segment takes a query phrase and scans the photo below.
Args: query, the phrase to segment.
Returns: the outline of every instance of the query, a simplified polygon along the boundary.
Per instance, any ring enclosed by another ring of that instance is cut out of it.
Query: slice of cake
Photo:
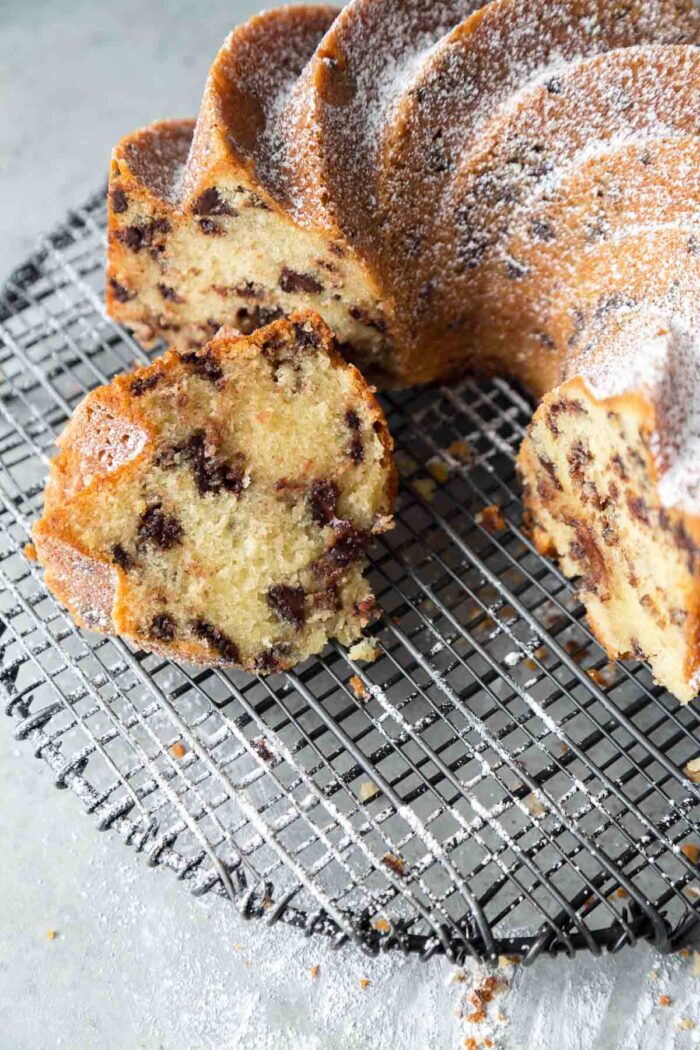
[[[246,337],[224,329],[200,352],[168,352],[151,366],[118,378],[90,394],[77,409],[61,438],[46,490],[44,515],[33,529],[33,541],[49,587],[83,627],[124,636],[142,648],[193,663],[232,665],[262,674],[288,668],[321,649],[330,637],[351,643],[376,614],[376,602],[363,573],[372,536],[391,527],[396,489],[391,440],[381,408],[359,373],[336,353],[332,334],[316,314],[302,311]]]

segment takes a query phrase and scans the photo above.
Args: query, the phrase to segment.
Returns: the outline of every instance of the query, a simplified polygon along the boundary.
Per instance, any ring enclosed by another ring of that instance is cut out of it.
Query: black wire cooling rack
[[[16,732],[51,769],[56,786],[72,789],[102,830],[111,828],[152,864],[168,867],[198,895],[213,891],[236,901],[243,914],[327,934],[339,945],[350,939],[370,953],[391,948],[459,961],[519,951],[529,963],[541,953],[614,950],[643,938],[666,952],[700,940],[700,884],[693,845],[700,842],[700,787],[686,779],[683,766],[700,753],[698,705],[682,708],[636,663],[609,665],[587,628],[576,593],[555,567],[538,556],[524,532],[513,460],[531,409],[505,381],[386,396],[402,479],[398,526],[375,547],[370,576],[386,616],[374,634],[380,658],[356,665],[338,645],[291,673],[263,679],[215,670],[195,671],[74,628],[43,587],[40,570],[22,554],[41,496],[55,437],[84,393],[147,356],[102,310],[105,214],[103,192],[77,211],[13,274],[0,296],[0,607],[1,681]],[[499,505],[506,528],[490,532],[483,510]]]

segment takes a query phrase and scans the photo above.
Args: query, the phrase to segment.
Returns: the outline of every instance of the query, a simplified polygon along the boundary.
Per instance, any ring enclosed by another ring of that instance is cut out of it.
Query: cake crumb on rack
[[[377,785],[370,781],[365,781],[360,784],[359,793],[361,801],[368,801],[377,796],[381,792]]]
[[[435,457],[427,462],[428,469],[437,483],[441,485],[446,483],[450,475],[450,467],[439,458]]]
[[[435,494],[437,487],[436,481],[432,478],[418,478],[413,483],[413,487],[422,498],[428,502],[431,502]]]
[[[692,1030],[696,1027],[696,1023],[689,1018],[683,1017],[678,1020],[676,1027],[677,1027],[679,1031],[687,1031]]]
[[[33,543],[29,542],[24,545],[24,554],[27,559],[31,561],[37,561],[37,556],[36,549]]]
[[[407,873],[405,862],[403,858],[392,853],[388,852],[383,856],[382,860],[385,865],[390,868],[393,872],[401,877],[405,877]]]
[[[689,780],[694,783],[700,783],[700,757],[699,757],[688,762],[684,768],[684,770]]]
[[[349,684],[355,696],[358,700],[365,701],[369,698],[369,693],[361,679],[358,675],[353,675],[349,680]]]
[[[348,656],[350,660],[371,663],[377,660],[381,651],[370,639],[363,638],[352,646],[348,651]]]
[[[464,465],[472,462],[474,455],[472,447],[468,441],[459,439],[452,442],[446,449],[445,452]]]
[[[313,980],[318,977],[320,970],[320,964],[316,964],[311,966],[309,970],[310,975]]]
[[[187,754],[187,750],[184,744],[180,741],[176,741],[171,745],[170,750],[171,755],[175,758],[179,759],[183,758]]]
[[[693,842],[683,843],[680,848],[682,852],[692,864],[697,865],[700,858],[700,846]]]
[[[54,929],[49,929],[46,934],[47,939],[50,941],[54,941],[57,937],[57,931]]]
[[[379,932],[385,934],[389,933],[391,929],[391,925],[388,920],[384,917],[380,917],[372,923],[372,927]]]
[[[660,994],[658,998],[658,1002],[661,1007],[666,1008],[670,1006],[672,1002],[672,998],[667,994]]]
[[[475,521],[491,534],[504,531],[507,527],[500,505],[495,503],[486,507],[475,515]]]
[[[266,763],[272,763],[274,760],[274,755],[269,745],[266,737],[262,736],[252,740],[251,745],[258,756]]]
[[[364,977],[359,979],[359,984],[361,989],[366,989],[370,984],[370,979]]]

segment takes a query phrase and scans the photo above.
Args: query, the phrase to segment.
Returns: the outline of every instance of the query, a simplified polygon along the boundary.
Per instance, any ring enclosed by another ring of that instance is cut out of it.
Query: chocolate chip
[[[383,319],[373,317],[368,310],[359,305],[351,305],[348,311],[351,318],[363,324],[368,327],[372,327],[381,333],[386,332],[386,324]]]
[[[333,581],[343,576],[346,567],[363,557],[371,541],[371,537],[369,533],[353,525],[348,521],[339,521],[333,524],[337,536],[334,542],[311,568],[316,576],[323,576]]]
[[[155,233],[161,233],[165,234],[171,231],[171,225],[167,219],[157,218],[142,224],[133,224],[117,232],[117,236],[127,248],[137,253],[143,249],[151,247]]]
[[[149,390],[153,389],[160,381],[163,377],[162,372],[157,372],[148,376],[138,377],[131,382],[131,392],[135,397],[139,397]]]
[[[224,215],[235,216],[237,213],[234,208],[227,203],[222,197],[217,187],[211,187],[201,193],[195,202],[192,209],[193,213],[198,216],[220,216]]]
[[[553,95],[558,95],[562,94],[563,86],[561,79],[554,77],[545,83],[546,90]]]
[[[239,329],[244,335],[248,335],[260,328],[268,325],[277,320],[282,319],[285,315],[284,311],[278,307],[270,307],[256,306],[253,308],[241,308],[236,315],[236,324]]]
[[[353,409],[347,409],[345,416],[345,420],[349,428],[356,431],[360,429],[361,422],[359,417]]]
[[[362,462],[364,458],[364,446],[362,438],[360,434],[355,434],[351,441],[348,452],[349,457],[356,465]]]
[[[184,533],[182,526],[175,517],[164,512],[160,503],[156,503],[148,506],[141,517],[138,529],[138,543],[142,545],[152,543],[164,550],[168,550],[180,543]]]
[[[267,595],[267,603],[279,619],[292,625],[296,630],[300,630],[306,622],[305,599],[305,593],[303,588],[280,584],[269,588]]]
[[[573,443],[567,455],[567,460],[570,466],[569,473],[571,477],[574,481],[582,481],[586,468],[593,462],[593,456],[589,448],[587,448],[583,441],[579,439]]]
[[[180,295],[178,293],[174,288],[163,283],[158,283],[157,288],[164,299],[180,304],[185,302],[184,298]]]
[[[119,302],[124,303],[128,302],[136,296],[136,292],[130,290],[113,277],[109,279],[109,284],[115,299]]]
[[[294,334],[297,345],[302,349],[315,348],[319,346],[321,342],[320,334],[308,323],[302,324],[295,322],[293,325]]]
[[[112,208],[115,213],[122,213],[126,211],[128,207],[128,201],[123,189],[116,187],[112,190],[111,197]]]
[[[233,291],[239,296],[243,298],[261,298],[265,295],[265,290],[262,285],[256,283],[249,280],[247,280],[234,287]]]
[[[201,378],[208,380],[218,386],[220,386],[224,378],[224,373],[211,348],[209,348],[203,352],[189,351],[180,354],[180,360],[187,365],[191,365],[195,374]]]
[[[229,662],[236,663],[240,662],[238,647],[226,634],[203,619],[199,618],[191,622],[192,630],[195,636],[203,640],[224,659]]]
[[[339,496],[338,486],[331,480],[318,480],[312,484],[308,497],[312,518],[315,523],[322,526],[330,524],[336,517],[337,503]]]
[[[200,229],[205,235],[212,236],[220,236],[224,234],[224,229],[221,224],[209,218],[202,218],[198,223]]]
[[[297,293],[320,294],[323,290],[323,286],[314,275],[299,273],[286,267],[282,271],[279,280],[279,286],[284,293]]]
[[[114,544],[111,550],[113,562],[125,571],[129,571],[134,565],[134,559],[124,547],[120,544]]]
[[[208,447],[205,432],[201,429],[192,434],[186,443],[172,449],[173,453],[182,455],[191,468],[196,487],[200,495],[204,496],[210,493],[218,494],[223,490],[240,496],[245,487],[245,473],[241,455],[236,463],[227,462]]]
[[[628,496],[626,501],[629,510],[632,517],[637,519],[648,525],[649,523],[648,508],[643,497],[636,497]]]
[[[283,643],[279,643],[263,651],[256,657],[254,665],[256,673],[261,674],[268,674],[279,672],[282,668],[284,663],[288,660],[291,653],[291,647]]]
[[[162,613],[156,615],[152,620],[148,632],[148,636],[158,640],[169,642],[174,639],[176,631],[176,624],[174,619],[166,613]]]

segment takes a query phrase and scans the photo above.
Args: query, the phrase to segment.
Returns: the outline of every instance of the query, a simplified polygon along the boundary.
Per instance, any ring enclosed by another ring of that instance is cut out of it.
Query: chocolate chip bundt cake
[[[629,652],[648,658],[657,679],[687,701],[700,686],[698,416],[700,388],[696,339],[700,262],[700,49],[700,13],[689,0],[354,0],[337,15],[326,7],[281,8],[254,19],[230,36],[213,64],[198,120],[156,124],[123,140],[114,152],[110,184],[109,311],[147,341],[164,336],[186,352],[201,345],[222,321],[246,331],[301,305],[315,308],[333,328],[346,356],[388,385],[445,381],[466,371],[515,378],[541,403],[519,460],[538,544],[561,557],[564,571],[579,577],[592,624],[611,655]]]
[[[125,636],[143,648],[197,664],[225,664],[265,673],[291,667],[335,637],[349,644],[375,615],[375,600],[362,572],[372,535],[391,527],[396,485],[389,437],[382,412],[358,372],[336,354],[331,333],[315,314],[299,313],[246,337],[223,329],[202,351],[168,352],[150,367],[119,377],[86,397],[60,439],[60,451],[52,463],[43,516],[33,529],[33,541],[48,584],[82,626]]]

